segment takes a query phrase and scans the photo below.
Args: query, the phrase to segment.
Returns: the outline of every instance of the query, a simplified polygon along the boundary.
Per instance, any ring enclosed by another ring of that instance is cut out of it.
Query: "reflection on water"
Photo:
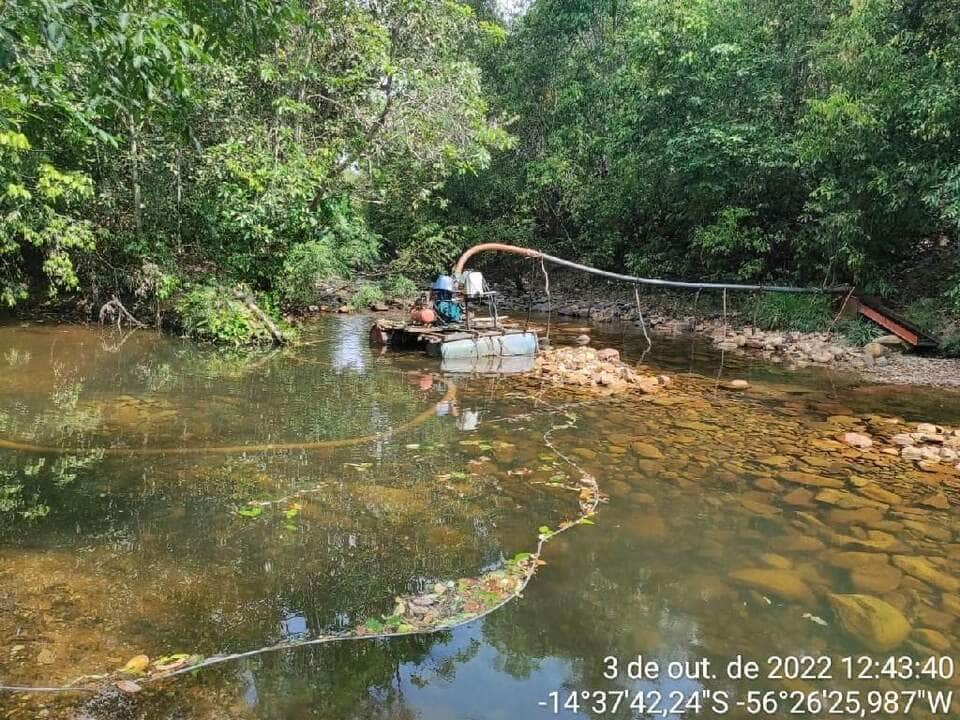
[[[537,526],[554,525],[571,512],[562,473],[542,434],[559,422],[548,407],[574,400],[518,377],[456,376],[457,393],[424,357],[371,354],[358,319],[331,318],[313,329],[306,349],[254,358],[224,356],[138,332],[116,353],[106,349],[99,331],[73,327],[0,329],[0,439],[101,451],[57,454],[0,448],[0,681],[27,684],[58,682],[122,666],[131,656],[238,651],[284,640],[298,641],[390,612],[393,596],[430,587],[437,581],[477,575],[534,544]],[[161,718],[420,718],[430,720],[552,717],[539,703],[555,690],[695,689],[700,681],[615,681],[604,678],[604,657],[721,662],[739,654],[761,661],[772,655],[871,653],[862,640],[840,628],[828,596],[853,593],[875,596],[905,616],[913,631],[897,654],[956,654],[960,557],[956,551],[958,474],[945,464],[928,473],[884,450],[904,426],[880,411],[889,404],[913,420],[944,406],[942,396],[866,393],[850,379],[809,372],[792,376],[744,359],[724,370],[756,381],[747,393],[714,392],[715,357],[682,340],[656,340],[650,357],[660,366],[710,375],[709,379],[685,378],[650,403],[612,397],[575,408],[577,427],[552,436],[611,495],[595,526],[576,529],[550,544],[543,569],[522,599],[474,625],[430,636],[287,650],[223,665],[132,696],[0,698],[4,717]],[[379,438],[354,446],[182,455],[115,455],[115,449],[199,447],[342,439],[368,434]],[[755,687],[781,689],[938,687],[944,683],[918,681],[749,683],[718,679],[701,681],[704,687],[742,694]],[[838,434],[853,431],[874,437],[874,446],[859,451],[836,441]],[[603,338],[631,356],[646,345],[627,333]],[[424,411],[426,420],[392,435]]]

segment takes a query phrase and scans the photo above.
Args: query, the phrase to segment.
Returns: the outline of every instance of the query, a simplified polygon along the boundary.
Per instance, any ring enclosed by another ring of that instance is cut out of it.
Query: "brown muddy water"
[[[394,597],[487,571],[535,545],[538,530],[573,514],[571,497],[554,486],[572,471],[543,442],[559,416],[549,408],[575,402],[576,427],[553,434],[556,446],[594,475],[609,498],[593,526],[577,527],[547,546],[544,565],[522,598],[482,620],[455,630],[412,638],[286,649],[210,668],[129,694],[0,694],[0,718],[340,719],[509,720],[560,717],[660,717],[651,695],[728,693],[729,710],[704,707],[699,717],[792,717],[789,704],[758,710],[736,705],[752,691],[849,693],[952,690],[959,681],[941,657],[957,659],[960,610],[960,478],[950,462],[923,469],[889,451],[891,437],[924,421],[960,426],[960,396],[942,391],[864,386],[851,377],[810,370],[795,372],[743,358],[723,358],[697,340],[656,338],[645,363],[677,377],[671,388],[654,398],[616,397],[586,401],[515,377],[445,376],[425,357],[375,354],[366,345],[366,318],[328,318],[307,331],[308,346],[252,357],[219,353],[142,331],[124,339],[98,328],[36,325],[0,327],[0,446],[0,685],[57,686],[84,675],[114,671],[135,655],[216,654],[304,640],[390,612]],[[628,662],[640,655],[657,663],[710,661],[717,669],[739,655],[769,671],[772,657],[812,657],[832,668],[827,675],[746,680],[719,671],[709,678],[608,679],[606,657]],[[845,629],[833,594],[877,597],[901,614],[858,633]],[[946,713],[930,711],[926,695],[910,709],[818,714],[807,704],[807,717],[958,717],[960,696]],[[590,691],[648,693],[646,709],[568,703],[570,695]],[[646,343],[634,331],[597,329],[594,344],[620,347],[629,360],[640,360]],[[850,430],[873,437],[873,447],[859,451],[836,440]],[[716,389],[717,379],[748,378],[753,386],[742,394]],[[879,649],[903,620],[911,631],[894,649]],[[551,330],[560,343],[580,330],[562,324]],[[880,672],[890,656],[907,658],[896,672]],[[268,502],[254,518],[241,514],[251,501]]]

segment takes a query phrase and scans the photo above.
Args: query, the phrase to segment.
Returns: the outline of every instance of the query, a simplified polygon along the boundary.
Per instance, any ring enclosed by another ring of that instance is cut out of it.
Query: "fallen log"
[[[235,297],[246,305],[256,319],[260,322],[267,328],[276,345],[281,345],[286,344],[287,339],[276,325],[270,318],[257,304],[254,300],[252,294],[241,289],[235,291]]]
[[[110,300],[101,307],[99,313],[99,320],[101,324],[109,321],[111,324],[115,322],[118,329],[121,329],[122,322],[125,321],[132,326],[140,328],[147,328],[146,324],[135,318],[125,307],[116,295],[112,295]]]

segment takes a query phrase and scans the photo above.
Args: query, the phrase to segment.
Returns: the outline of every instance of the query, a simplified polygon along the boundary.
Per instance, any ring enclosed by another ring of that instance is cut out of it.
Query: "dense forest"
[[[906,305],[914,317],[941,325],[960,308],[960,14],[951,0],[539,0],[516,15],[487,0],[5,0],[0,7],[0,304],[9,308],[49,303],[93,310],[115,293],[141,312],[170,317],[195,334],[241,338],[248,329],[225,309],[238,282],[256,291],[267,309],[311,304],[332,278],[369,278],[359,302],[408,291],[472,243],[495,240],[533,246],[570,258],[645,275],[821,284],[848,282]]]

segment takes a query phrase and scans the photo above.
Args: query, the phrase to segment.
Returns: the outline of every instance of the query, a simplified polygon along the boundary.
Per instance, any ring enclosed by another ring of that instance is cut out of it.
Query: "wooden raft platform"
[[[374,345],[404,350],[421,350],[434,357],[453,359],[482,357],[533,356],[537,354],[539,347],[536,333],[513,327],[496,328],[480,326],[469,329],[462,325],[454,325],[443,327],[415,325],[398,322],[380,321],[371,328],[370,337]]]

